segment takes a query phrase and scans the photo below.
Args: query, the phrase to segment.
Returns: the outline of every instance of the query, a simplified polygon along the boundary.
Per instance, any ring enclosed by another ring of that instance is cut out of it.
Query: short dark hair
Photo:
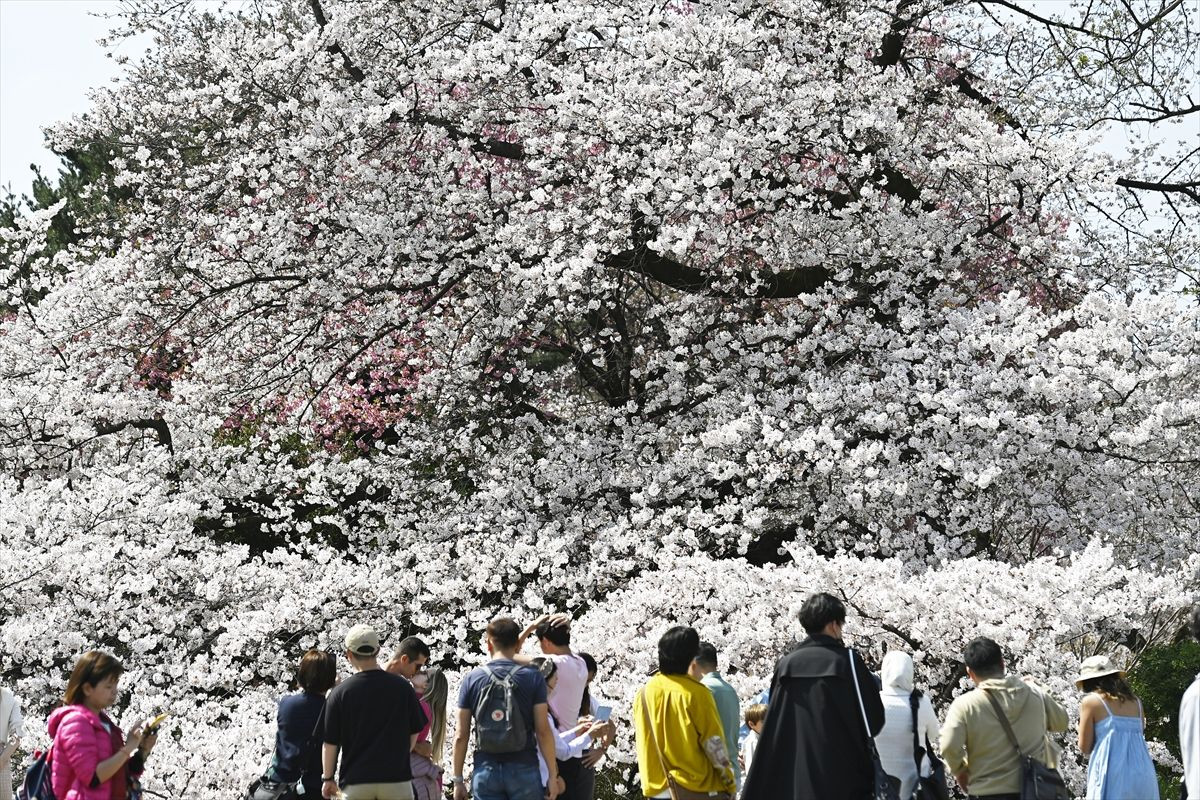
[[[539,641],[544,639],[550,641],[553,645],[565,647],[570,645],[570,628],[566,625],[554,625],[551,620],[544,620],[539,622],[535,630],[535,636]]]
[[[699,646],[695,661],[699,664],[712,667],[714,670],[718,665],[718,657],[716,648],[711,642],[701,642]]]
[[[594,675],[598,673],[598,666],[594,657],[587,653],[578,653],[579,657],[585,662],[586,668],[588,673]]]
[[[494,646],[504,650],[515,649],[518,645],[521,630],[516,621],[508,617],[497,617],[488,624],[486,631],[487,635],[492,639]]]
[[[423,656],[428,660],[431,656],[430,647],[419,638],[415,636],[409,636],[402,640],[399,644],[396,651],[396,655],[406,656],[410,662],[415,660],[419,657]]]
[[[83,688],[85,684],[95,687],[105,680],[111,677],[119,678],[124,670],[122,663],[111,655],[94,649],[83,654],[75,665],[69,678],[65,694],[65,704],[79,705],[84,703],[86,698]]]
[[[332,654],[323,650],[309,649],[301,659],[297,668],[296,679],[297,683],[303,691],[313,694],[323,694],[329,691],[336,683],[336,660]]]
[[[1190,617],[1190,623],[1189,627],[1191,635],[1200,642],[1200,604],[1196,604],[1192,609]]]
[[[834,622],[844,624],[846,617],[846,609],[844,603],[834,595],[822,592],[811,595],[804,603],[799,613],[799,619],[802,626],[809,635],[814,635],[822,632],[829,623]]]
[[[664,674],[686,674],[699,649],[700,643],[698,633],[692,628],[684,626],[676,626],[669,629],[660,639],[658,643],[658,657],[659,671]]]
[[[977,637],[969,642],[964,649],[963,660],[967,667],[979,675],[986,677],[998,676],[1003,673],[1004,665],[1003,654],[999,645],[992,639],[985,637]]]

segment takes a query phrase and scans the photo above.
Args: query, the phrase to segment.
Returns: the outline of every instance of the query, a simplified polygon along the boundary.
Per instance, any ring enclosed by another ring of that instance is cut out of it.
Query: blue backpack
[[[51,783],[51,747],[46,752],[34,752],[34,760],[27,770],[23,781],[17,793],[18,800],[56,800]]]
[[[501,675],[485,665],[481,667],[490,681],[482,687],[473,709],[476,738],[476,749],[483,753],[504,754],[519,752],[525,748],[527,740],[526,725],[520,706],[516,701],[513,674],[523,667],[518,666]]]

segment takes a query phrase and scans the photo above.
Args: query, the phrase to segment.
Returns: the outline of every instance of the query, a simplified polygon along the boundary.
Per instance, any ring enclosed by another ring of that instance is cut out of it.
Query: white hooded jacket
[[[880,692],[886,715],[884,727],[876,738],[876,743],[884,770],[901,781],[900,797],[911,797],[918,777],[913,751],[913,733],[910,697],[914,687],[914,664],[908,653],[893,651],[886,654],[882,664],[881,674],[882,688]],[[939,724],[928,695],[922,694],[918,708],[917,721],[918,738],[924,748],[926,736],[934,749],[938,746]],[[922,774],[929,774],[929,762],[926,758],[922,763]]]

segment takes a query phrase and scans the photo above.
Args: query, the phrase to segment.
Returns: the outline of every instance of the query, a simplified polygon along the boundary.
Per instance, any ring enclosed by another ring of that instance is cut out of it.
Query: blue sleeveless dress
[[[1088,763],[1086,800],[1160,800],[1155,770],[1144,737],[1141,704],[1139,699],[1139,715],[1135,717],[1114,716],[1109,705],[1100,697],[1109,716],[1094,725],[1095,743]]]

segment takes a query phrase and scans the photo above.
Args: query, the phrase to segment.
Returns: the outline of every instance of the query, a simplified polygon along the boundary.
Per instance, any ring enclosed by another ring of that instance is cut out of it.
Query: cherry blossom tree
[[[912,650],[942,700],[962,689],[956,658],[965,632],[992,633],[1021,667],[1069,697],[1068,673],[1093,650],[1138,651],[1173,636],[1179,611],[1200,590],[1200,317],[1185,290],[1200,286],[1197,151],[1169,157],[1163,126],[1195,124],[1195,21],[1186,3],[1098,3],[1049,18],[999,0],[668,4],[295,0],[217,12],[173,2],[132,3],[119,25],[156,34],[156,45],[118,86],[96,91],[90,111],[53,129],[55,144],[106,153],[115,169],[91,190],[113,198],[88,235],[58,251],[44,247],[55,207],[23,218],[1,244],[0,582],[4,671],[42,714],[52,706],[73,656],[94,644],[112,648],[130,665],[127,717],[166,707],[183,721],[156,754],[151,785],[174,797],[206,797],[249,779],[267,758],[273,702],[303,647],[332,646],[349,623],[367,619],[393,636],[418,632],[455,668],[479,658],[479,632],[493,615],[568,608],[579,617],[577,638],[610,667],[606,690],[627,702],[663,625],[691,621],[729,652],[748,695],[797,632],[791,612],[808,591],[833,587],[850,601],[858,645],[877,658],[888,645]],[[1128,126],[1151,142],[1114,157],[1098,145],[1103,127]]]

